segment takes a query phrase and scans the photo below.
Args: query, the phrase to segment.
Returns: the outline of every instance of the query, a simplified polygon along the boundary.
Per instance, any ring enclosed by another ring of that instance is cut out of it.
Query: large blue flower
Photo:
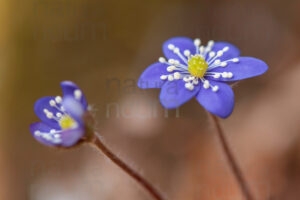
[[[82,92],[73,82],[69,81],[63,81],[61,85],[63,92],[63,97],[58,96],[54,97],[44,97],[37,100],[34,106],[34,110],[37,116],[40,118],[41,122],[37,122],[30,125],[30,130],[35,139],[41,143],[48,146],[56,146],[69,147],[75,145],[83,136],[85,132],[85,125],[83,120],[83,116],[87,110],[87,102]]]
[[[163,51],[166,58],[161,57],[158,62],[151,65],[143,72],[138,81],[138,86],[143,89],[154,88],[161,88],[160,101],[163,106],[168,109],[177,108],[195,96],[197,100],[207,111],[220,117],[225,118],[232,113],[234,105],[234,94],[230,86],[223,82],[232,82],[260,75],[267,71],[268,67],[266,63],[258,59],[250,57],[240,57],[240,52],[237,47],[229,43],[209,41],[206,46],[202,45],[200,39],[193,40],[186,37],[177,37],[167,40],[163,45]]]

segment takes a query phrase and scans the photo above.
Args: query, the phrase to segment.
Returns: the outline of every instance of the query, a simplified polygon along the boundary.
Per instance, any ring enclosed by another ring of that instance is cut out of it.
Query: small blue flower
[[[209,41],[206,46],[202,45],[200,39],[193,40],[186,37],[177,37],[167,40],[163,45],[163,51],[166,58],[161,57],[158,62],[151,65],[143,72],[138,81],[138,86],[143,89],[154,88],[161,88],[160,101],[163,106],[168,109],[173,109],[180,106],[194,97],[196,97],[197,101],[209,112],[223,118],[227,117],[232,113],[234,105],[234,94],[230,86],[223,82],[232,82],[260,75],[266,72],[269,69],[266,63],[258,59],[250,57],[240,57],[240,52],[237,47],[229,43]]]
[[[87,102],[83,93],[73,82],[69,81],[65,81],[60,83],[63,91],[63,97],[58,96],[54,97],[44,97],[37,100],[34,106],[34,110],[37,116],[40,118],[41,122],[37,122],[30,125],[30,130],[35,139],[41,143],[48,146],[55,146],[70,147],[74,145],[82,138],[85,133],[85,126],[84,122],[83,117],[87,110]]]

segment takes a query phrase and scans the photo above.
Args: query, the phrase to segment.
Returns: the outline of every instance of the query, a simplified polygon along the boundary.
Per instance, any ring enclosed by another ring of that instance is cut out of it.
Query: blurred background
[[[229,168],[215,133],[200,105],[194,99],[177,110],[165,111],[158,103],[158,90],[142,91],[136,87],[136,81],[142,71],[162,55],[161,46],[164,41],[173,36],[199,37],[205,42],[211,39],[231,42],[240,48],[242,55],[256,57],[266,61],[270,67],[268,73],[257,78],[242,81],[235,87],[236,105],[232,117],[221,121],[235,155],[258,199],[270,199],[298,200],[300,195],[300,92],[299,88],[300,72],[300,2],[296,0],[281,1],[239,0],[191,0],[147,1],[129,0],[125,1],[67,0],[1,0],[0,5],[0,157],[0,200],[147,200],[151,199],[144,190],[100,153],[86,145],[70,150],[59,150],[42,146],[32,138],[28,128],[29,124],[38,120],[33,111],[33,104],[39,97],[62,94],[59,84],[61,80],[72,80],[80,86],[97,114],[97,127],[104,140],[119,156],[156,186],[170,200],[241,200],[242,196]]]

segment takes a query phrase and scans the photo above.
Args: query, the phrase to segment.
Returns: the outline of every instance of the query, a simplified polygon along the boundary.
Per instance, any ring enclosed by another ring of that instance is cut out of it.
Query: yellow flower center
[[[188,62],[188,70],[190,73],[192,75],[196,77],[203,78],[207,70],[208,66],[204,58],[198,55],[191,57]]]
[[[59,123],[62,129],[66,129],[71,128],[75,126],[77,125],[75,124],[77,124],[75,120],[68,115],[64,115],[64,117],[63,115],[59,121]]]

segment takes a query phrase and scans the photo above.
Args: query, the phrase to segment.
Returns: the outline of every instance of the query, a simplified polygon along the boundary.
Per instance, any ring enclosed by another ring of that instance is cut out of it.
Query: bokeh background
[[[268,73],[260,77],[243,81],[235,86],[236,106],[232,116],[222,122],[234,153],[258,199],[270,199],[298,200],[300,195],[300,91],[299,87],[300,73],[300,2],[296,0],[265,0],[172,0],[166,1],[106,0],[1,0],[0,5],[0,199],[15,200],[149,200],[149,195],[129,177],[97,151],[85,145],[72,150],[59,150],[42,146],[33,139],[28,129],[29,124],[38,120],[33,111],[33,103],[42,96],[61,94],[59,83],[63,80],[71,80],[80,85],[97,114],[97,127],[105,142],[124,160],[141,173],[171,200],[241,200],[242,196],[228,166],[218,140],[201,106],[194,100],[174,111],[165,111],[158,102],[158,90],[142,91],[136,87],[136,81],[142,71],[162,55],[161,46],[166,39],[176,36],[200,37],[202,41],[221,40],[233,43],[239,47],[244,55],[260,58],[270,65]]]

